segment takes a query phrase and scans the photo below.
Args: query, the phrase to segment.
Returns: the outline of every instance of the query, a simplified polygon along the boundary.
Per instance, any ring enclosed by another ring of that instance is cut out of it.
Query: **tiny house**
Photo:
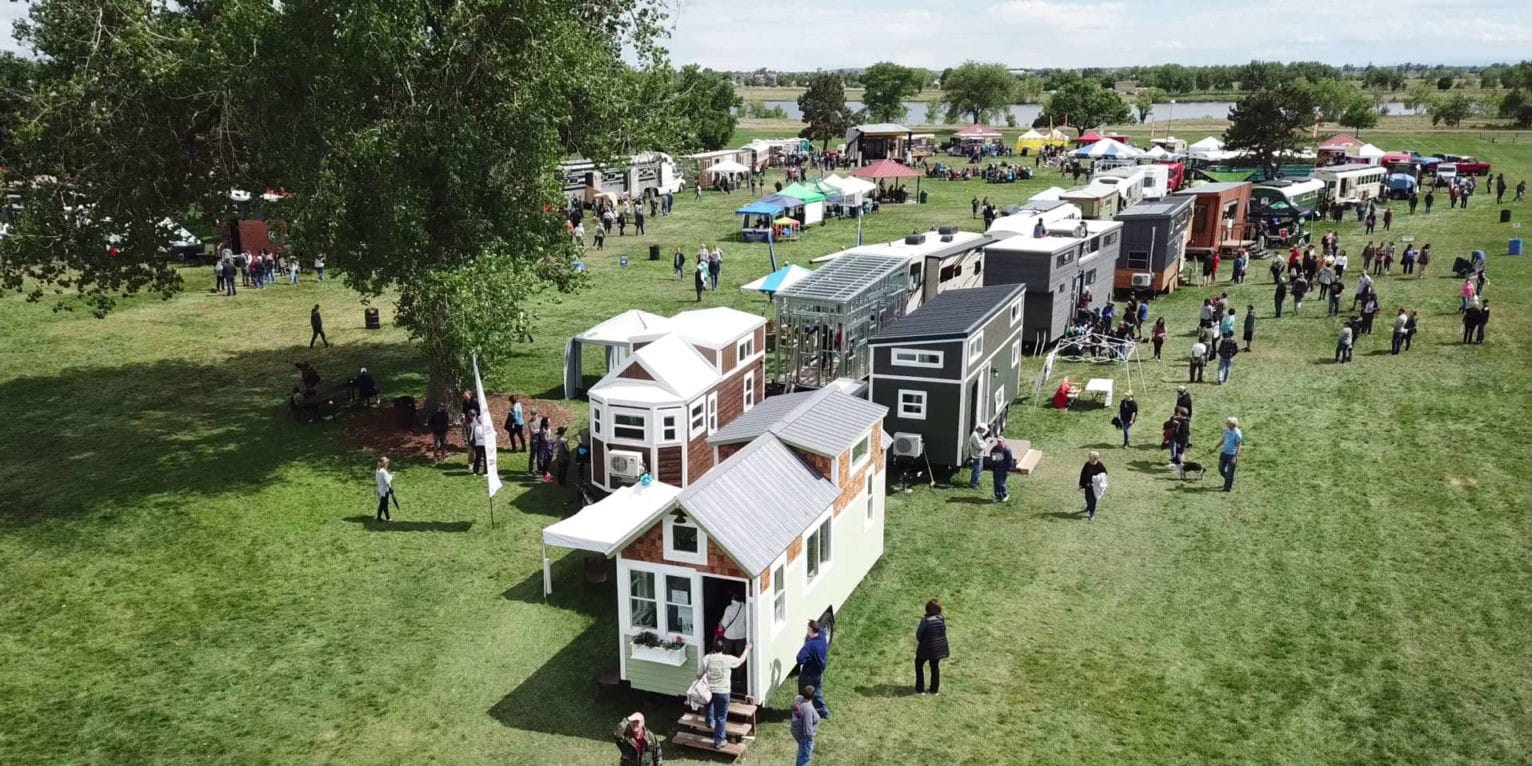
[[[867,339],[885,324],[903,315],[908,307],[910,290],[910,264],[906,259],[872,255],[844,255],[776,293],[776,360],[782,384],[789,390],[822,387],[841,377],[859,381],[868,373]]]
[[[993,240],[985,234],[960,231],[954,226],[947,225],[931,231],[908,235],[902,240],[858,246],[814,259],[814,263],[830,262],[847,255],[877,256],[903,259],[908,264],[909,284],[906,312],[914,310],[943,291],[982,286],[983,247]]]
[[[1148,179],[1144,166],[1133,165],[1115,168],[1105,171],[1093,179],[1093,184],[1102,184],[1115,187],[1119,194],[1119,208],[1129,207],[1137,204],[1145,198]]]
[[[1093,182],[1085,186],[1069,190],[1060,195],[1060,199],[1073,204],[1081,210],[1084,218],[1100,220],[1110,220],[1121,206],[1121,196],[1117,187],[1111,184]]]
[[[1042,348],[1059,338],[1072,323],[1079,311],[1090,311],[1103,305],[1109,297],[1111,279],[1118,257],[1122,224],[1115,221],[1082,220],[1069,232],[1052,231],[1047,237],[1011,237],[997,241],[986,248],[985,285],[1026,284],[1024,312],[1024,346],[1028,349]]]
[[[1009,284],[945,292],[914,312],[884,327],[870,341],[873,359],[869,395],[872,401],[888,409],[883,426],[893,439],[896,455],[907,458],[925,457],[932,464],[950,468],[962,465],[967,436],[979,422],[1003,434],[1009,406],[1017,394],[1021,367],[1025,284]]]
[[[1014,209],[1007,208],[1005,213],[994,221],[986,232],[991,238],[998,239],[1010,236],[1033,236],[1036,230],[1036,225],[1039,220],[1043,221],[1044,229],[1064,221],[1073,221],[1082,218],[1082,211],[1076,206],[1058,199],[1039,199],[1035,197]]]
[[[1244,238],[1246,217],[1252,186],[1248,181],[1204,184],[1177,192],[1175,196],[1187,196],[1193,198],[1193,212],[1189,239],[1186,249],[1188,256],[1209,257],[1227,248],[1236,247]]]
[[[1121,244],[1117,258],[1113,288],[1118,291],[1165,293],[1173,291],[1183,264],[1192,215],[1193,198],[1186,195],[1171,195],[1161,200],[1143,203],[1120,211],[1115,219],[1123,225]]]

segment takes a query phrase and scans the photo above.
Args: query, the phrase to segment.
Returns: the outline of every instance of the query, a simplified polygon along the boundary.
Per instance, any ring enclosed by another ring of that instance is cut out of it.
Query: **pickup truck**
[[[1491,164],[1487,162],[1482,162],[1471,156],[1448,155],[1443,156],[1444,162],[1450,162],[1456,165],[1458,174],[1465,176],[1471,175],[1482,176],[1488,175],[1491,169]]]

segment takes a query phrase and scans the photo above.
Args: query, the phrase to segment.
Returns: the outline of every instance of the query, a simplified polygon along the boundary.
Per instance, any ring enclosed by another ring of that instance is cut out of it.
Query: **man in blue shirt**
[[[800,671],[799,682],[801,686],[812,686],[814,690],[812,696],[813,707],[821,720],[831,717],[824,700],[823,677],[827,663],[828,644],[817,621],[809,620],[805,641],[796,658]]]
[[[518,451],[518,441],[521,449],[527,449],[527,441],[525,433],[525,419],[523,405],[513,395],[510,399],[511,406],[507,426],[509,449],[513,452]]]
[[[1223,492],[1231,492],[1234,481],[1238,458],[1242,449],[1243,436],[1238,426],[1238,419],[1230,416],[1226,421],[1226,428],[1223,434],[1222,448],[1219,463],[1219,474],[1224,477]]]

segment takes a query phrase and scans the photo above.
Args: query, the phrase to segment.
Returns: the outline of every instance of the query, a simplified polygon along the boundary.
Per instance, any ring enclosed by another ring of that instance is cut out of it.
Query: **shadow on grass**
[[[1047,512],[1036,514],[1036,517],[1053,520],[1084,520],[1086,515],[1084,510],[1072,512]]]
[[[992,503],[993,499],[988,495],[965,495],[951,497],[946,501],[950,504],[984,505]],[[976,489],[972,491],[978,492],[980,490]]]
[[[414,349],[404,343],[361,343],[322,349],[275,349],[206,360],[168,359],[148,363],[68,369],[56,375],[21,377],[0,384],[0,414],[12,434],[38,436],[0,440],[0,464],[7,468],[10,497],[0,505],[0,522],[24,524],[85,516],[106,503],[135,508],[141,498],[176,494],[209,497],[246,493],[267,483],[283,467],[296,464],[340,474],[362,486],[371,483],[373,458],[336,448],[345,421],[301,424],[287,417],[286,397],[295,381],[294,361],[312,361],[328,385],[339,384],[363,365],[375,372],[385,400],[399,394],[418,394],[423,381],[413,370],[420,368]],[[80,479],[61,486],[58,479],[75,471]]]
[[[1151,459],[1149,460],[1139,460],[1129,461],[1125,464],[1133,471],[1150,475],[1154,475],[1162,472],[1165,463],[1158,460]]]
[[[345,517],[344,521],[361,524],[368,532],[424,532],[457,533],[469,532],[475,521],[379,521],[374,516],[360,516]],[[395,516],[400,512],[395,511]]]
[[[885,683],[879,684],[855,687],[855,691],[862,696],[894,698],[910,696],[916,696],[913,687],[902,684]]]
[[[616,612],[615,577],[615,564],[596,555],[583,552],[574,552],[552,561],[550,568],[550,581],[552,593],[544,597],[542,571],[535,571],[520,582],[500,594],[502,599],[525,603],[551,606],[597,617],[612,614]],[[599,570],[605,578],[597,582],[586,576],[587,561],[599,561]]]

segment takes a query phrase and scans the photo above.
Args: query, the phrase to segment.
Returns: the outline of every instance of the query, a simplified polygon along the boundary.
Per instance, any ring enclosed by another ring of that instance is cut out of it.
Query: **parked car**
[[[1447,162],[1442,162],[1436,166],[1433,184],[1436,187],[1446,187],[1453,183],[1458,177],[1458,171],[1455,163]]]
[[[1472,156],[1463,156],[1446,154],[1443,161],[1453,163],[1456,167],[1457,173],[1461,175],[1470,175],[1481,176],[1488,175],[1491,169],[1491,163],[1480,161]]]

